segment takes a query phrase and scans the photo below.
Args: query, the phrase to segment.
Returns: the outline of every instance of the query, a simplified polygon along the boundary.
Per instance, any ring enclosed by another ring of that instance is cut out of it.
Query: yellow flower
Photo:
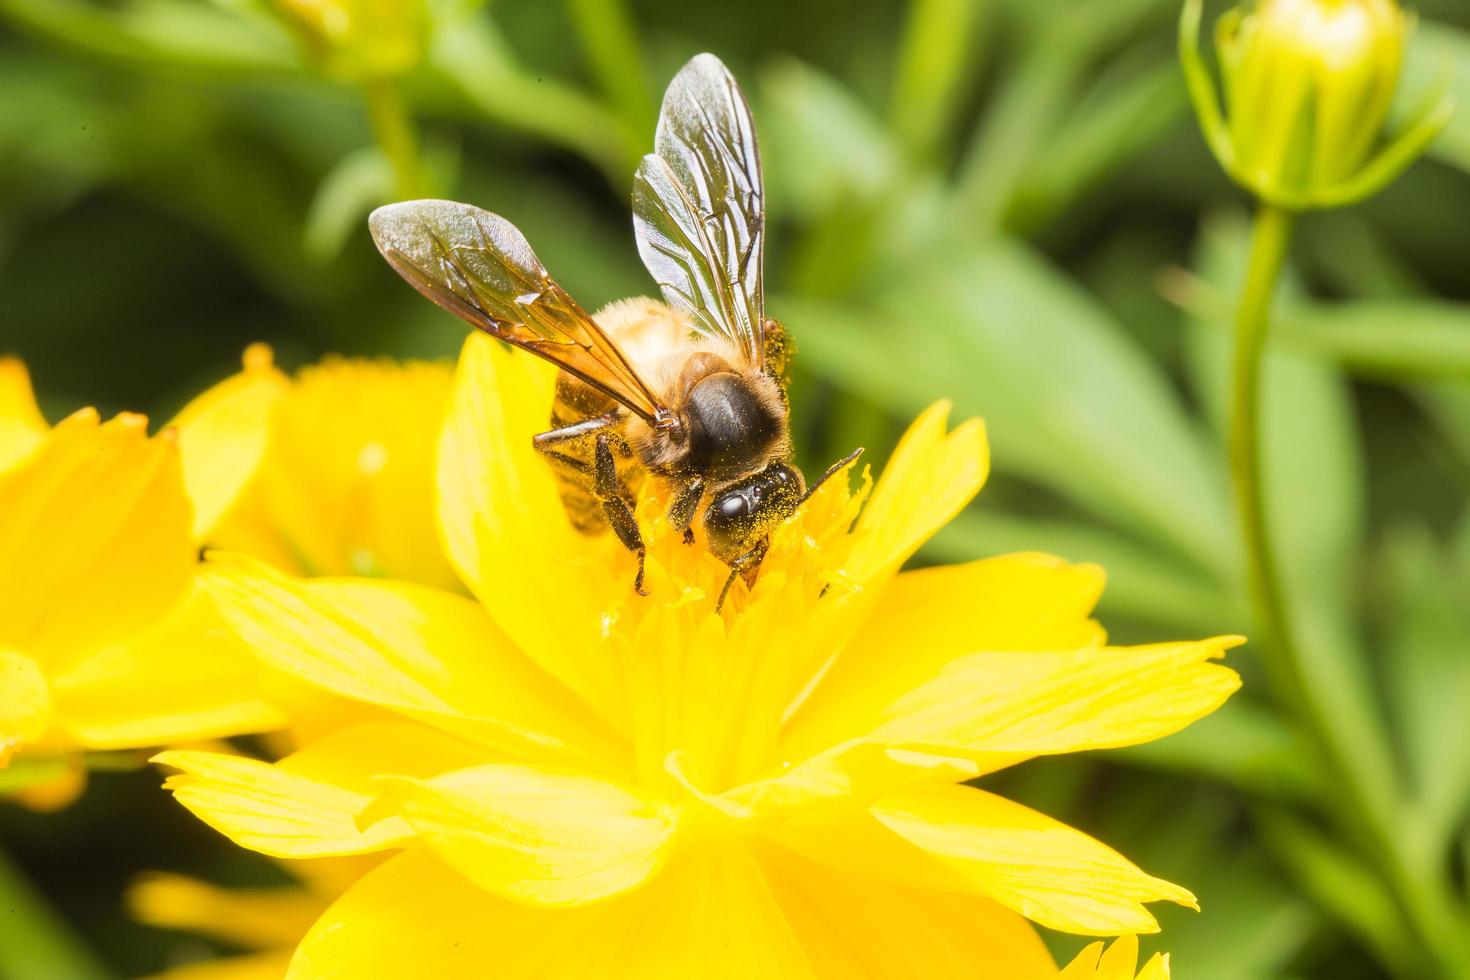
[[[448,364],[333,358],[303,369],[289,382],[273,369],[270,349],[257,343],[246,352],[243,372],[197,397],[176,421],[188,442],[235,447],[237,456],[221,468],[235,473],[232,494],[210,493],[209,543],[244,552],[299,575],[380,575],[462,590],[438,545],[433,508],[433,449],[444,415],[452,373]],[[356,858],[293,863],[306,879],[305,888],[235,891],[165,875],[151,877],[134,892],[134,914],[150,924],[200,931],[258,951],[250,955],[196,964],[168,972],[169,980],[281,975],[292,949],[331,900],[376,861]],[[288,715],[290,730],[273,735],[264,745],[282,755],[341,725],[371,717],[371,710],[274,674],[266,683],[273,700]],[[280,391],[264,412],[243,410],[240,395],[269,377]],[[259,933],[240,934],[240,926],[269,920]],[[195,474],[201,492],[209,482],[205,474]]]
[[[287,869],[297,880],[296,884],[264,888],[226,889],[184,876],[157,872],[145,876],[130,888],[127,902],[134,918],[152,926],[201,934],[248,952],[176,967],[156,976],[153,980],[281,980],[295,947],[316,919],[352,884],[379,861],[377,854],[290,862]]]
[[[242,498],[209,538],[212,546],[252,554],[294,574],[379,576],[414,581],[450,589],[462,588],[438,543],[434,520],[434,447],[447,404],[452,372],[448,364],[331,358],[297,373],[270,420],[260,468]]]
[[[1169,956],[1156,953],[1136,975],[1138,944],[1136,936],[1129,935],[1118,939],[1105,951],[1101,942],[1090,944],[1060,973],[1058,980],[1170,980]]]
[[[405,74],[417,66],[425,52],[429,29],[428,5],[422,0],[272,0],[272,7],[298,34],[312,55],[317,58],[328,72],[356,82]]]
[[[738,586],[721,614],[713,610],[726,567],[667,529],[655,499],[644,499],[650,599],[633,594],[633,559],[611,539],[580,537],[563,516],[552,476],[528,438],[547,421],[553,376],[545,367],[474,335],[462,355],[438,456],[440,523],[449,558],[480,602],[419,585],[351,579],[301,581],[244,558],[216,560],[205,578],[227,619],[265,661],[337,694],[391,711],[394,720],[343,727],[276,764],[205,752],[166,752],[157,760],[182,771],[167,783],[186,807],[242,845],[286,859],[399,851],[355,885],[315,924],[293,958],[292,977],[506,976],[1055,977],[1056,967],[1023,917],[1057,929],[1103,935],[1156,930],[1147,901],[1194,902],[1187,890],[1148,875],[1097,840],[964,781],[1043,755],[1132,744],[1164,736],[1216,708],[1239,685],[1235,673],[1213,662],[1235,638],[1131,648],[1109,646],[1089,614],[1102,586],[1101,570],[1030,554],[897,574],[918,546],[971,499],[987,475],[986,441],[977,421],[945,433],[945,407],[930,409],[911,428],[864,507],[842,479],[830,481],[791,522],[778,529],[755,587]]]
[[[261,672],[195,585],[197,541],[180,434],[171,428],[150,439],[144,417],[127,413],[103,423],[93,409],[83,409],[49,429],[35,404],[25,369],[17,360],[0,360],[0,768],[16,760],[3,785],[34,806],[63,806],[82,788],[84,771],[73,757],[81,750],[143,747],[273,727],[284,720],[249,681]],[[228,468],[203,451],[195,454],[194,482],[204,491],[230,496]]]

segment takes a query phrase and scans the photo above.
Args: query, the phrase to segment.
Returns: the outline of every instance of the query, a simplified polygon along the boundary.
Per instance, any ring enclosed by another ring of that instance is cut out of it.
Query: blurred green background
[[[1106,565],[1111,578],[1100,616],[1127,642],[1250,631],[1220,441],[1231,306],[1246,252],[1249,206],[1209,158],[1189,111],[1173,44],[1179,0],[760,0],[720,5],[657,0],[349,2],[366,29],[330,44],[266,0],[0,0],[0,349],[26,359],[51,419],[87,403],[166,417],[201,387],[235,370],[246,343],[265,339],[289,368],[327,353],[452,357],[465,329],[403,286],[372,249],[363,220],[371,206],[418,191],[469,201],[506,215],[524,231],[555,276],[587,307],[654,289],[638,262],[628,213],[632,168],[649,147],[661,87],[694,52],[717,52],[741,79],[755,108],[769,190],[768,307],[798,343],[793,395],[800,461],[815,470],[860,443],[879,465],[914,412],[940,396],[989,422],[996,473],[981,498],[924,552],[930,562],[1035,548]],[[1144,947],[1171,950],[1179,978],[1448,976],[1470,940],[1470,510],[1470,11],[1462,0],[1424,0],[1400,101],[1405,113],[1436,83],[1456,90],[1461,110],[1426,160],[1368,205],[1303,221],[1277,320],[1266,389],[1268,492],[1297,621],[1321,696],[1352,733],[1365,775],[1402,837],[1387,861],[1341,827],[1334,788],[1265,689],[1255,645],[1231,655],[1248,688],[1215,717],[1147,749],[1030,764],[1005,776],[1001,789],[1103,838],[1149,870],[1193,888],[1205,912],[1160,909],[1165,932]],[[131,924],[118,897],[137,872],[160,867],[241,883],[280,874],[188,818],[145,771],[97,774],[83,803],[50,817],[0,805],[0,885],[23,877],[90,951],[54,975],[136,975],[209,952],[203,940]]]

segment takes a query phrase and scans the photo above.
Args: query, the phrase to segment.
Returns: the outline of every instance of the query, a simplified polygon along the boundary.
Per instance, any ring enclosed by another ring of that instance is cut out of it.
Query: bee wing
[[[735,79],[717,57],[702,53],[683,66],[665,93],[652,154],[645,156],[635,175],[633,197],[634,222],[641,258],[669,304],[689,315],[699,333],[730,340],[750,367],[763,368],[763,280],[764,194],[758,149],[750,109]]]
[[[504,218],[470,205],[448,201],[422,200],[391,204],[374,210],[368,221],[376,245],[394,269],[423,295],[483,331],[543,357],[610,396],[653,424],[665,411],[615,343],[548,273],[522,234]]]

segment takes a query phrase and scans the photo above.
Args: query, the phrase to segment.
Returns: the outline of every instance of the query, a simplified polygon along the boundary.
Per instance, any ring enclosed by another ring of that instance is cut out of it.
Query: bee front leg
[[[704,490],[704,480],[699,477],[693,477],[687,482],[678,487],[668,512],[668,519],[674,528],[682,532],[685,545],[694,543],[694,536],[691,526]]]
[[[747,575],[747,585],[752,584],[759,567],[769,548],[769,537],[764,537],[751,550],[732,559],[729,563],[731,570],[721,590],[715,609],[717,613],[721,610],[735,579],[743,573]]]
[[[643,586],[645,567],[646,549],[631,505],[624,495],[617,473],[610,440],[606,433],[596,436],[594,460],[594,493],[602,505],[605,517],[622,544],[637,555],[638,567],[634,588],[639,595],[649,595]]]

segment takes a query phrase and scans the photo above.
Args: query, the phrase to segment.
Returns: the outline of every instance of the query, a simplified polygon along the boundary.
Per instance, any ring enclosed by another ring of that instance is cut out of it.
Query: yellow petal
[[[730,845],[678,855],[655,880],[631,893],[602,902],[567,908],[536,907],[498,898],[479,888],[419,848],[395,856],[365,878],[326,913],[301,944],[289,975],[292,980],[367,980],[406,977],[499,977],[544,980],[748,980],[754,978],[805,980],[845,974],[816,974],[756,862],[741,845]]]
[[[589,730],[573,698],[517,651],[475,602],[424,586],[364,580],[300,580],[281,575],[260,563],[238,558],[213,561],[201,577],[224,615],[251,649],[275,668],[346,697],[404,712],[477,738],[513,755],[587,764],[617,753],[618,744],[606,730]]]
[[[1170,980],[1170,965],[1169,954],[1156,953],[1145,965],[1138,975],[1137,980]]]
[[[124,644],[101,651],[60,672],[53,679],[59,724],[78,744],[90,748],[105,749],[178,743],[281,728],[289,721],[284,711],[264,695],[259,681],[263,668],[220,618],[211,601],[196,586],[185,601],[158,625]]]
[[[192,751],[169,751],[154,757],[154,762],[183,770],[164,783],[184,807],[239,845],[277,857],[308,857],[369,852],[397,845],[405,835],[403,826],[384,821],[363,832],[356,824],[356,816],[372,802],[373,797],[293,773],[281,767],[248,758]]]
[[[976,495],[988,474],[989,452],[983,424],[975,418],[946,433],[949,403],[940,401],[921,414],[905,433],[841,549],[846,551],[822,589],[826,601],[817,605],[796,628],[804,634],[789,675],[796,681],[788,704],[794,705],[811,690],[811,682],[824,674],[838,654],[858,632],[888,579],[925,541],[959,512]]]
[[[285,975],[291,956],[290,950],[235,956],[229,956],[175,967],[149,977],[144,980],[280,980]]]
[[[608,954],[619,964],[616,972],[557,973],[559,977],[607,975],[629,980],[682,980],[696,976],[708,980],[746,980],[750,978],[780,978],[784,980],[815,980],[826,975],[814,970],[803,941],[774,892],[764,869],[749,847],[739,841],[701,845],[675,855],[655,881],[624,899],[629,921],[626,927],[605,939]]]
[[[880,741],[940,746],[970,753],[991,771],[1030,756],[1117,747],[1149,741],[1170,734],[1216,709],[1241,685],[1236,672],[1211,662],[1241,640],[1228,637],[1205,641],[1124,648],[1100,648],[1061,652],[1015,652],[979,653],[954,660],[935,676],[888,705],[869,736]]]
[[[286,377],[273,366],[271,349],[263,344],[253,344],[244,353],[242,371],[200,394],[169,424],[177,430],[182,456],[185,485],[194,507],[193,533],[196,540],[205,540],[225,513],[232,507],[255,474],[267,449],[273,414],[287,387]]]
[[[1105,946],[1104,942],[1098,941],[1089,944],[1080,951],[1077,955],[1059,974],[1058,980],[1097,980],[1097,967]]]
[[[1138,943],[1136,935],[1128,935],[1119,938],[1113,942],[1100,958],[1097,971],[1099,980],[1133,980],[1137,963]]]
[[[374,778],[380,775],[426,776],[468,764],[477,756],[471,749],[423,726],[405,723],[350,728],[328,737],[273,765],[254,759],[197,751],[169,751],[156,756],[154,762],[183,770],[164,784],[188,810],[242,846],[278,857],[296,858],[365,853],[397,845],[410,831],[400,819],[391,818],[360,828],[357,817],[376,799],[383,786]]]
[[[655,873],[666,857],[676,823],[672,811],[660,804],[605,781],[494,763],[451,772],[427,780],[396,782],[403,818],[444,861],[488,891],[526,903],[547,906],[567,906],[596,901],[636,887]]]
[[[1088,945],[1060,972],[1058,980],[1134,980],[1138,951],[1137,937],[1133,935],[1119,937],[1104,953],[1104,943],[1096,942]],[[1136,980],[1169,980],[1168,955],[1155,954],[1138,974]]]
[[[959,655],[984,650],[1063,650],[1093,646],[1102,641],[1102,630],[1089,617],[1103,586],[1103,572],[1093,565],[1072,565],[1046,555],[1017,554],[955,566],[943,566],[899,574],[885,586],[872,612],[816,690],[787,725],[782,744],[782,758],[801,759],[869,731],[884,719],[884,710],[905,693],[942,674],[946,666]]]
[[[370,854],[282,862],[282,866],[315,896],[333,900],[343,893],[383,860],[383,855]]]
[[[979,892],[1041,924],[1063,931],[1099,935],[1158,931],[1156,921],[1142,903],[1163,900],[1197,908],[1193,896],[1183,888],[1145,874],[1119,854],[1094,839],[1030,809],[985,792],[964,786],[944,786],[910,790],[885,798],[871,808],[877,820],[948,866]]]
[[[597,955],[615,969],[615,960],[597,948],[602,920],[619,913],[616,902],[559,910],[541,909],[497,898],[473,884],[421,848],[414,848],[392,857],[367,875],[329,908],[300,944],[290,966],[287,980],[369,980],[420,977],[510,977],[547,979],[570,974],[578,960],[591,967]],[[562,962],[569,964],[566,974],[555,972]],[[601,976],[593,970],[582,976]]]
[[[0,471],[7,469],[21,460],[38,445],[48,428],[35,401],[28,372],[23,362],[14,357],[0,357]]]
[[[126,893],[130,916],[150,926],[199,933],[242,948],[293,947],[325,909],[325,901],[301,888],[288,886],[272,888],[223,888],[200,880],[175,874],[153,873],[141,877]]]
[[[443,555],[435,525],[434,454],[447,403],[452,373],[448,364],[329,358],[300,371],[275,410],[269,446],[254,484],[211,539],[217,547],[248,552],[298,574],[318,576],[374,576],[418,582],[452,590],[463,588]]]
[[[576,533],[567,521],[550,467],[532,447],[532,436],[548,428],[555,371],[524,352],[507,351],[486,335],[472,334],[466,341],[457,370],[438,458],[439,515],[446,549],[459,574],[517,646],[596,709],[614,701],[622,683],[613,658],[587,655],[599,641],[605,605],[617,582],[632,582],[634,560],[607,535],[592,540]]]
[[[909,888],[847,873],[773,849],[762,856],[772,890],[805,948],[816,977],[861,977],[870,980],[909,980],[913,978],[1050,980],[1056,976],[1055,964],[1035,930],[1020,917],[983,897]]]
[[[973,418],[946,434],[949,402],[937,402],[915,420],[896,448],[853,529],[856,539],[845,570],[851,582],[862,584],[893,572],[943,525],[947,523],[978,493],[989,472],[989,451],[983,424]]]
[[[72,754],[62,758],[62,764],[53,775],[34,782],[29,782],[19,789],[12,791],[8,799],[37,813],[52,813],[68,807],[80,797],[87,787],[88,777],[80,756]]]
[[[125,414],[99,426],[96,413],[86,409],[61,422],[23,463],[0,475],[0,645],[32,652],[49,670],[66,658],[121,640],[160,617],[183,594],[196,560],[189,532],[190,514],[174,440],[164,437],[148,439],[143,417]]]
[[[52,701],[48,683],[38,664],[33,659],[13,651],[0,650],[0,767],[6,767],[15,751],[27,744],[40,740],[49,727],[52,714]]]

